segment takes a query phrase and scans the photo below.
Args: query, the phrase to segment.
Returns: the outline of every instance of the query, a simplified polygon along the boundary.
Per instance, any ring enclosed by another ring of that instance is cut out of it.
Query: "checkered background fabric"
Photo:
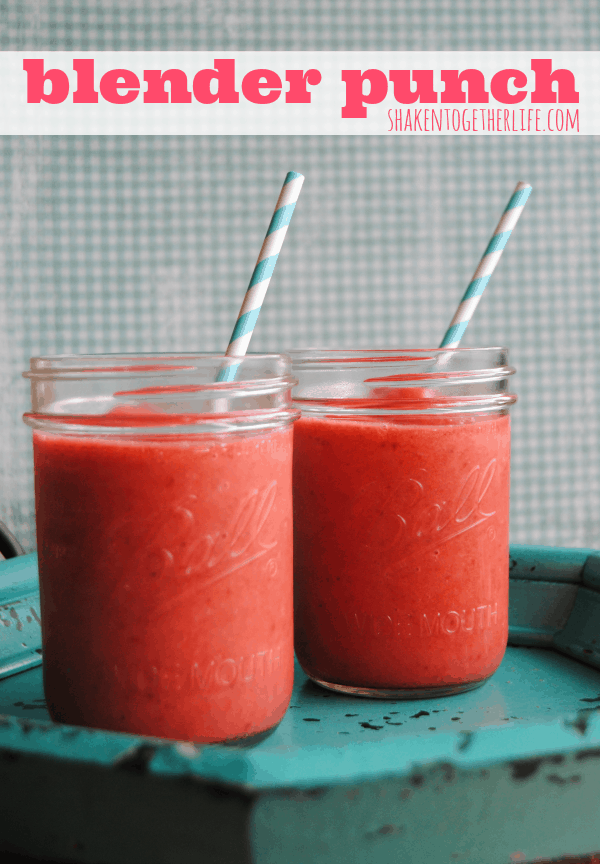
[[[599,140],[595,138],[395,137],[62,137],[0,138],[0,380],[1,384],[0,515],[28,548],[35,546],[30,434],[19,418],[28,405],[28,386],[21,376],[31,355],[68,352],[224,350],[286,171],[302,171],[307,179],[250,347],[254,352],[317,345],[356,347],[427,347],[438,344],[516,181],[528,180],[535,190],[464,339],[464,346],[508,344],[519,373],[513,381],[520,400],[513,410],[512,542],[600,547],[600,333]],[[593,0],[498,2],[451,0],[268,0],[123,0],[117,2],[15,0],[0,4],[1,50],[393,50],[599,50],[600,6]]]

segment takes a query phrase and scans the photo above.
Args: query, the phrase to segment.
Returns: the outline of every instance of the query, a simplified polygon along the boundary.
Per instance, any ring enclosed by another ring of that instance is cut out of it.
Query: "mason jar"
[[[292,397],[302,416],[295,426],[294,465],[294,541],[296,654],[304,670],[316,683],[334,691],[371,697],[411,699],[454,694],[481,686],[497,669],[505,651],[508,631],[510,406],[517,399],[507,391],[512,369],[506,348],[422,350],[311,350],[291,352],[297,384]]]
[[[299,414],[291,405],[290,358],[279,354],[248,355],[240,362],[234,382],[215,383],[225,358],[211,354],[126,354],[42,357],[31,359],[32,410],[23,419],[33,430],[37,534],[42,613],[44,685],[50,715],[58,722],[167,738],[209,742],[243,739],[266,732],[280,721],[290,701],[293,676],[292,543],[292,424]]]

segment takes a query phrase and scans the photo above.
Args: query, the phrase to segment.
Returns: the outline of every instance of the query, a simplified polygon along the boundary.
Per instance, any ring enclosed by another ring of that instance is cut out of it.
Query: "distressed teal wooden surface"
[[[510,607],[509,612],[509,643],[515,645],[534,645],[552,647],[600,670],[600,555],[592,550],[542,550],[538,547],[511,547]],[[566,553],[573,551],[572,563],[566,562]]]
[[[213,781],[245,785],[257,789],[276,787],[309,787],[326,782],[354,782],[388,773],[408,772],[415,763],[428,763],[451,758],[466,764],[524,757],[566,747],[577,747],[581,741],[576,719],[581,711],[589,725],[588,736],[600,745],[600,728],[591,709],[600,704],[600,672],[550,650],[509,647],[501,668],[484,687],[468,693],[436,700],[400,701],[366,700],[338,695],[318,688],[297,666],[293,698],[285,718],[268,739],[250,747],[167,745],[161,741],[148,767],[157,774],[189,772]],[[21,752],[78,761],[84,758],[99,764],[110,764],[122,753],[146,742],[146,738],[81,729],[51,723],[44,706],[40,668],[0,681],[0,712],[3,716],[0,732],[0,747],[18,746]]]
[[[593,589],[581,586],[578,590],[574,607],[564,628],[553,637],[553,644],[560,650],[600,669],[600,592]]]
[[[510,578],[509,628],[509,642],[514,645],[528,645],[542,647],[552,646],[554,637],[566,626],[575,604],[580,585],[564,582],[553,582]]]
[[[509,647],[503,664],[490,682],[478,691],[444,699],[390,703],[337,696],[315,686],[298,670],[290,711],[270,738],[250,748],[197,747],[55,725],[46,720],[39,668],[0,681],[0,712],[20,712],[0,722],[0,835],[17,848],[26,824],[29,840],[24,850],[38,854],[77,855],[73,860],[115,862],[190,861],[267,864],[380,864],[384,862],[508,864],[515,852],[534,858],[600,850],[600,682],[600,672],[550,650]],[[176,838],[164,814],[173,815],[172,801],[196,822]],[[229,835],[215,841],[216,825],[237,832],[236,857],[223,858]],[[135,809],[137,824],[119,813],[131,795],[148,810]],[[212,803],[208,823],[203,795]],[[114,840],[128,831],[121,849]]]
[[[580,583],[584,566],[589,555],[595,554],[595,550],[582,548],[578,549],[511,544],[510,549],[510,578]]]
[[[35,593],[38,589],[37,553],[31,553],[0,562],[0,596],[4,602],[24,594]]]
[[[395,702],[344,697],[318,688],[297,667],[293,699],[284,720],[269,738],[251,747],[197,746],[57,725],[50,721],[44,703],[40,667],[0,680],[0,843],[10,850],[74,861],[125,864],[201,861],[205,864],[347,864],[498,864],[588,853],[600,849],[600,672],[590,664],[598,627],[600,562],[590,550],[576,550],[570,564],[562,552],[513,548],[512,631],[518,637],[516,618],[565,652],[578,655],[585,663],[552,649],[509,646],[501,668],[482,689],[444,699]],[[22,561],[21,577],[32,564]]]
[[[267,864],[447,864],[509,864],[554,859],[567,855],[583,855],[598,847],[598,804],[600,781],[597,765],[580,757],[556,754],[545,759],[499,764],[472,770],[454,762],[425,766],[404,777],[388,777],[361,785],[319,788],[309,795],[272,793],[261,796],[252,814],[251,832],[254,860]],[[277,827],[285,824],[285,834]]]
[[[582,572],[582,582],[586,587],[600,591],[600,554],[596,552],[590,555],[586,560],[584,568]]]
[[[3,561],[0,567],[0,679],[41,663],[41,639],[39,595],[36,554],[30,554]]]

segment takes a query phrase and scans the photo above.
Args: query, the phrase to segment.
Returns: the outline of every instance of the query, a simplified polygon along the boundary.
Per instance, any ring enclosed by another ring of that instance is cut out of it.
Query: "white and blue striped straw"
[[[286,177],[259,255],[243,302],[225,354],[230,360],[223,363],[217,375],[217,381],[233,381],[241,361],[247,351],[250,340],[284,240],[305,178],[302,174],[290,170]]]
[[[526,202],[532,190],[531,185],[520,181],[514,191],[472,278],[440,345],[441,348],[456,348],[459,344],[513,230],[524,208]]]

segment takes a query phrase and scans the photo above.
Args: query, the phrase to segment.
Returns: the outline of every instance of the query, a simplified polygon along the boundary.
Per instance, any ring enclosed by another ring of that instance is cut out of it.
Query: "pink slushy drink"
[[[157,411],[156,388],[132,405],[117,406],[97,417],[33,413],[36,504],[46,696],[52,719],[67,723],[198,742],[226,741],[260,734],[280,722],[289,702],[293,680],[291,468],[294,412],[289,408],[289,380],[282,381],[280,391],[288,390],[288,403],[266,415],[259,410],[227,411],[221,414]],[[190,390],[171,391],[174,402],[191,399]],[[258,386],[252,381],[244,393],[247,404]],[[160,397],[169,396],[162,381]]]
[[[294,474],[294,528],[296,653],[303,668],[316,682],[341,691],[404,698],[457,692],[481,685],[498,667],[505,651],[508,629],[508,548],[510,421],[506,407],[515,399],[499,392],[465,393],[467,375],[440,378],[435,366],[424,381],[413,381],[406,360],[394,386],[375,386],[384,375],[372,373],[373,360],[351,374],[375,380],[362,399],[337,387],[338,398],[328,398],[326,387],[311,378],[303,391],[303,383],[315,370],[304,370],[296,357],[295,371],[300,381],[296,403],[304,412],[295,429]],[[319,396],[311,399],[310,388]]]

